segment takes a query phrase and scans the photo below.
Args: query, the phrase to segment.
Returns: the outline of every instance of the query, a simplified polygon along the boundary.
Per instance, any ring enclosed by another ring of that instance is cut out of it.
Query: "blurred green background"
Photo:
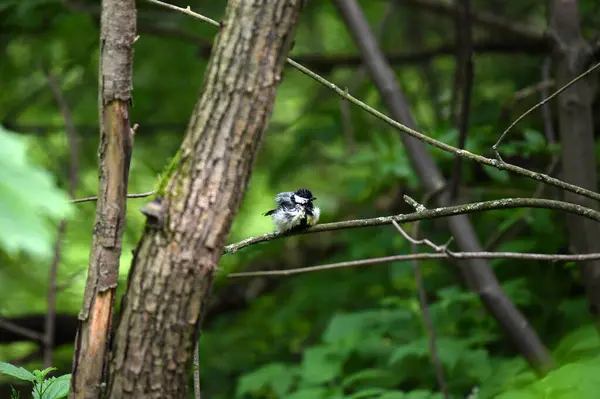
[[[430,356],[411,263],[393,263],[278,278],[226,278],[227,272],[291,268],[411,252],[409,244],[390,226],[293,237],[254,246],[222,258],[213,299],[200,344],[202,398],[354,398],[441,398]],[[57,309],[60,332],[53,362],[61,374],[70,372],[73,346],[69,328],[81,306],[95,209],[94,202],[65,206],[71,157],[62,114],[46,81],[48,71],[56,76],[73,117],[79,140],[79,180],[75,198],[97,193],[99,1],[5,0],[0,2],[0,310],[0,317],[22,323],[42,321],[47,307],[48,276],[59,219],[69,217],[59,265]],[[523,312],[554,355],[559,368],[539,380],[476,297],[465,289],[453,264],[443,261],[420,261],[441,359],[452,397],[555,398],[594,398],[600,381],[600,341],[588,315],[578,269],[574,263],[498,260],[490,262],[508,295]],[[373,217],[411,211],[401,199],[405,192],[420,201],[424,194],[409,164],[397,131],[352,105],[346,113],[337,95],[288,66],[278,91],[275,109],[229,242],[271,231],[271,221],[260,214],[272,207],[275,193],[310,187],[322,209],[322,222]],[[138,40],[135,46],[132,123],[138,123],[131,168],[129,193],[151,191],[170,158],[176,153],[200,90],[215,27],[139,0]],[[431,50],[454,45],[455,28],[453,18],[397,1],[365,0],[360,2],[372,26],[380,32],[380,44],[390,59],[422,132],[455,146],[458,138],[452,111],[455,55]],[[539,83],[546,51],[516,44],[505,52],[477,50],[467,150],[486,155],[507,125],[539,100],[539,92],[515,101],[516,91]],[[379,110],[386,111],[368,75],[358,72],[358,53],[341,19],[330,1],[309,1],[303,13],[291,56]],[[568,253],[563,215],[544,210],[508,210],[470,216],[484,245],[501,232],[514,231],[500,239],[497,251]],[[537,183],[465,161],[462,174],[461,202],[533,195]],[[547,144],[539,111],[520,123],[502,148],[505,159],[535,170],[545,170],[558,148]],[[472,1],[475,11],[487,11],[543,33],[546,26],[546,8],[538,1],[503,2]],[[0,330],[0,361],[20,362],[29,369],[43,365],[36,344]],[[134,247],[141,234],[144,218],[139,210],[148,200],[130,198],[120,271],[122,294]],[[580,1],[583,33],[591,37],[600,22],[599,5],[593,0]],[[223,13],[225,1],[196,1],[178,4],[218,20]],[[420,224],[421,233],[440,245],[450,237],[443,223],[428,221]],[[430,152],[447,178],[451,176],[453,157],[434,148]],[[478,26],[474,36],[475,43],[512,42]],[[8,385],[1,385],[0,398],[8,394]],[[546,189],[545,196],[556,197],[555,189]]]

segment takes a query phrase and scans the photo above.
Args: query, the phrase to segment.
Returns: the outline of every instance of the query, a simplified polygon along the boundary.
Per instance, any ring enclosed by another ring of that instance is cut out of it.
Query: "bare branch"
[[[90,202],[97,201],[99,197],[95,196],[91,196],[93,197],[88,197],[77,199],[71,200],[70,203],[77,203]],[[132,198],[142,198],[150,196],[156,193],[154,192],[156,191],[149,191],[149,192],[134,194],[129,194],[128,193],[127,198],[131,199]]]
[[[319,224],[299,232],[290,232],[282,234],[270,233],[250,238],[228,245],[224,249],[224,253],[234,253],[249,246],[290,236],[356,228],[378,226],[392,224],[392,222],[403,223],[426,219],[431,219],[492,210],[522,208],[539,208],[559,210],[569,213],[579,215],[600,222],[600,212],[578,205],[560,201],[528,198],[507,198],[498,200],[480,202],[433,209],[426,209],[409,214],[405,214],[367,219],[354,220],[323,224]]]
[[[485,246],[486,251],[492,251],[498,248],[502,242],[509,238],[514,237],[520,233],[522,229],[526,227],[526,219],[531,213],[531,208],[522,213],[519,217],[513,224],[506,229],[498,232],[489,239]],[[559,164],[559,158],[555,156],[548,167],[545,174],[552,175]],[[537,198],[541,197],[546,187],[543,183],[538,183],[532,197]]]
[[[393,127],[419,140],[442,150],[463,158],[503,170],[549,184],[568,191],[600,201],[600,194],[590,190],[571,184],[565,182],[555,178],[514,165],[510,164],[498,159],[489,158],[456,148],[443,142],[434,139],[426,135],[408,127],[400,123],[362,102],[334,84],[288,57],[287,62],[295,68],[313,79],[329,88],[341,97],[358,106],[369,113]],[[212,24],[218,26],[217,22],[209,18],[201,16],[188,9],[185,9],[162,2],[158,0],[148,0],[155,4],[160,5],[181,12]]]
[[[600,253],[571,255],[567,254],[516,253],[512,252],[451,252],[448,251],[440,253],[425,253],[400,255],[335,263],[323,265],[291,269],[249,272],[231,273],[226,276],[231,278],[242,277],[273,276],[285,276],[311,272],[343,268],[365,266],[393,262],[402,262],[416,260],[447,259],[507,259],[530,260],[558,262],[561,261],[579,261],[600,259]]]
[[[529,109],[518,118],[505,130],[497,141],[492,147],[498,157],[499,157],[498,152],[499,145],[511,129],[519,122],[527,116],[532,112],[563,92],[573,85],[593,72],[599,67],[600,67],[600,63],[597,63],[587,70],[570,81],[555,92],[541,101],[539,102]],[[594,197],[590,197],[590,198],[598,199]]]
[[[218,22],[210,18],[204,16],[200,14],[193,12],[189,6],[185,8],[180,7],[164,2],[157,0],[147,0],[148,2],[168,8],[185,14],[193,17],[202,21],[210,24],[214,26],[219,27],[220,26]]]

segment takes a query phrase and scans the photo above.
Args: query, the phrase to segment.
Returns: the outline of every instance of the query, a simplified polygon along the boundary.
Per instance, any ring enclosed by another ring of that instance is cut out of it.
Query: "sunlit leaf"
[[[50,174],[38,167],[31,165],[27,157],[27,145],[24,138],[8,131],[0,125],[0,226],[0,248],[10,254],[14,254],[21,250],[29,254],[40,257],[48,257],[51,253],[53,244],[52,239],[55,231],[50,220],[58,220],[69,215],[73,208],[68,202],[66,194],[57,188]]]

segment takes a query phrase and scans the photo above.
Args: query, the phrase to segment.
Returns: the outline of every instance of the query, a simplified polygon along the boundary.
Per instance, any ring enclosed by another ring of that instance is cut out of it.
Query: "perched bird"
[[[278,194],[275,198],[277,204],[277,208],[269,211],[264,214],[266,216],[271,216],[273,222],[275,226],[275,232],[282,233],[293,230],[306,228],[314,225],[318,222],[320,214],[320,209],[312,204],[316,199],[308,189],[302,188],[294,192],[283,192]]]

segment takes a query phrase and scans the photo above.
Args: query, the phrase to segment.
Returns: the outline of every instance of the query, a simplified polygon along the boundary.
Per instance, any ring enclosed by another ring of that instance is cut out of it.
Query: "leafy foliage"
[[[227,279],[227,273],[250,267],[257,269],[298,267],[410,252],[410,245],[391,228],[382,227],[294,237],[255,246],[222,258],[214,296],[221,306],[207,321],[200,343],[203,398],[357,399],[441,398],[429,349],[429,334],[421,317],[414,274],[409,264],[397,263],[274,279]],[[70,155],[61,114],[46,84],[43,69],[58,76],[77,129],[81,148],[77,197],[97,194],[97,153],[98,19],[91,2],[53,2],[21,0],[1,4],[0,70],[0,206],[0,316],[7,317],[46,313],[47,271],[58,219],[69,217],[59,268],[57,312],[77,316],[84,287],[95,208],[93,203],[77,204],[77,212],[69,211],[66,195],[56,188],[67,186]],[[467,291],[452,263],[443,261],[420,261],[439,356],[452,398],[595,398],[598,370],[598,331],[591,324],[576,263],[490,261],[508,297],[515,302],[553,353],[558,368],[539,379],[485,310],[477,296]],[[401,200],[404,192],[419,200],[427,194],[410,166],[409,157],[397,131],[355,107],[343,114],[339,97],[296,71],[286,68],[273,113],[240,213],[236,216],[229,240],[233,241],[270,231],[271,223],[261,214],[271,207],[276,192],[307,186],[316,195],[325,222],[409,212]],[[133,122],[141,124],[135,138],[129,192],[144,192],[156,188],[178,149],[202,82],[209,48],[216,33],[213,27],[139,1],[139,39],[135,44]],[[406,61],[393,64],[420,131],[454,145],[458,134],[452,111],[455,58],[435,53],[437,47],[453,48],[454,19],[399,2],[389,11],[385,1],[359,1],[373,28],[389,13],[380,40],[387,53],[407,53]],[[515,91],[538,84],[545,55],[526,50],[509,53],[488,52],[482,45],[474,57],[475,81],[466,150],[491,156],[491,147],[508,124],[538,100],[537,93],[515,102]],[[331,1],[307,1],[291,58],[303,57],[308,66],[377,109],[387,112],[371,79],[357,75],[356,68],[333,63],[357,53],[353,41]],[[510,210],[470,216],[482,243],[505,233],[496,250],[565,253],[570,249],[562,215],[544,210]],[[500,148],[504,159],[541,172],[560,151],[560,144],[547,144],[541,113],[534,112],[513,129]],[[495,169],[463,162],[460,202],[532,195],[538,184]],[[519,2],[472,2],[474,11],[484,11],[543,32],[546,26],[545,10],[541,3],[530,0]],[[133,250],[145,223],[139,209],[147,199],[129,200],[118,291],[123,292]],[[68,377],[46,378],[22,368],[0,363],[4,374],[37,384],[48,395],[62,395]],[[579,0],[584,33],[594,36],[600,24],[596,1]],[[0,360],[23,358],[36,350],[35,345],[9,342],[0,346]],[[421,235],[441,244],[451,235],[439,222],[422,222]],[[219,20],[226,1],[190,3],[191,9]],[[429,150],[446,179],[452,175],[454,157],[437,149]],[[55,364],[62,370],[71,366],[72,345],[63,345],[54,351]],[[475,42],[502,41],[506,36],[479,25],[475,30]],[[29,369],[42,367],[35,361],[27,365]],[[553,197],[556,191],[544,190],[544,196]]]
[[[26,138],[17,136],[0,125],[0,219],[3,227],[0,231],[0,248],[10,255],[14,255],[20,250],[39,257],[49,257],[52,252],[53,225],[49,220],[58,220],[70,214],[72,208],[68,202],[68,197],[55,186],[54,179],[50,173],[38,167],[31,165],[27,156],[27,147]]]
[[[21,367],[17,367],[5,362],[0,362],[0,374],[4,374],[22,380],[31,382],[33,384],[32,397],[35,399],[58,399],[66,397],[69,394],[71,374],[68,374],[57,377],[45,378],[50,372],[57,369],[52,367],[41,370],[35,370],[31,372]],[[11,398],[16,399],[20,395],[12,388]]]

